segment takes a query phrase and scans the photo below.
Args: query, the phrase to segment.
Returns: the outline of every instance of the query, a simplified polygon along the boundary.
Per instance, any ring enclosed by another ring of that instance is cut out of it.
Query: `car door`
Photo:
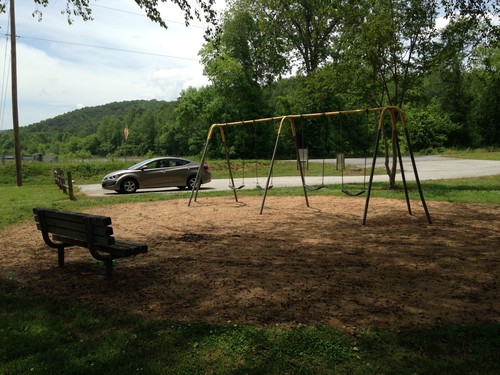
[[[165,171],[168,169],[169,163],[168,159],[159,159],[149,163],[145,166],[143,168],[140,174],[139,182],[140,188],[152,188],[161,187],[165,186]]]
[[[165,171],[165,186],[171,186],[169,187],[180,186],[185,186],[189,175],[189,171],[187,167],[186,167],[188,162],[184,160],[176,159],[169,159],[169,167]]]

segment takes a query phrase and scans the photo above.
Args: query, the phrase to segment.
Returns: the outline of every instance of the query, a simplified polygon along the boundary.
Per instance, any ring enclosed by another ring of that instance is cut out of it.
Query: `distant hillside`
[[[165,105],[173,104],[176,102],[171,102],[152,100],[135,100],[131,101],[115,102],[103,105],[91,107],[87,107],[69,112],[34,124],[23,127],[23,132],[46,132],[50,133],[57,132],[66,132],[80,137],[84,137],[95,132],[101,120],[105,117],[110,116],[114,116],[123,121],[126,115],[132,111],[142,111],[150,109],[154,111]]]

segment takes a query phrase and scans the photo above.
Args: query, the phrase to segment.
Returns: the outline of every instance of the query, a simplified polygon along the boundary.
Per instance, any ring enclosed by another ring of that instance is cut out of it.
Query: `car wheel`
[[[196,179],[196,175],[194,175],[190,176],[187,180],[187,184],[186,184],[189,189],[193,189],[195,185]],[[198,187],[200,185],[199,183]]]
[[[134,193],[137,191],[138,187],[137,181],[131,178],[127,178],[129,179],[125,179],[121,184],[121,189],[119,190],[123,193]]]

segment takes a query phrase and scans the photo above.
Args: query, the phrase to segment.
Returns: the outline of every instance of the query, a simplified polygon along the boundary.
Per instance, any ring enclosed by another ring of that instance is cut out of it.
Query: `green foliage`
[[[46,180],[52,177],[52,169],[56,167],[56,164],[35,162],[23,162],[21,168],[23,181],[30,183]],[[0,185],[16,185],[16,165],[14,161],[8,161],[0,164]]]
[[[372,107],[388,104],[404,105],[410,113],[409,128],[417,130],[415,145],[416,151],[442,147],[483,147],[499,145],[500,134],[499,57],[498,39],[494,33],[484,33],[484,17],[490,12],[497,15],[499,9],[484,1],[468,4],[445,1],[452,21],[442,31],[436,28],[436,10],[443,1],[416,2],[379,0],[358,2],[355,7],[348,3],[328,4],[314,0],[296,2],[268,0],[238,0],[231,3],[215,36],[207,41],[200,53],[205,72],[211,82],[210,86],[183,90],[178,102],[130,101],[80,109],[21,129],[22,154],[58,155],[62,160],[74,159],[85,160],[92,156],[113,157],[150,154],[161,155],[200,155],[204,147],[209,126],[213,124],[290,114],[310,113]],[[323,145],[331,157],[342,143],[353,154],[362,155],[367,143],[361,120],[349,119],[341,138],[338,123],[326,138],[317,125],[306,131],[307,142],[316,157],[323,156]],[[265,157],[276,134],[276,130],[238,126],[228,133],[229,153],[234,158]],[[0,153],[14,155],[12,130],[0,133]],[[284,136],[278,151],[283,158],[293,156],[293,140]],[[220,138],[215,137],[209,149],[211,156],[221,157],[224,153]],[[130,137],[125,141],[123,131],[127,126]],[[373,138],[373,130],[366,135]],[[297,74],[290,75],[290,68]]]
[[[106,174],[112,171],[127,168],[136,161],[97,161],[76,162],[71,162],[46,163],[42,162],[23,162],[21,165],[23,183],[31,184],[42,183],[49,181],[53,182],[53,169],[59,168],[66,172],[72,172],[72,178],[80,181],[92,179],[94,181],[99,181]],[[16,185],[16,166],[14,161],[10,161],[0,164],[0,185]]]
[[[411,136],[411,141],[414,148],[418,150],[433,148],[437,149],[446,146],[449,135],[458,129],[458,126],[452,122],[449,116],[446,112],[442,111],[439,103],[436,99],[432,99],[429,105],[424,108],[417,108],[410,105],[405,107],[405,112]]]

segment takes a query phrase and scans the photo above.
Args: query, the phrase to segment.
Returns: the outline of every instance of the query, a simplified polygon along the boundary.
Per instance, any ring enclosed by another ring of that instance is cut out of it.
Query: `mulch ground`
[[[93,306],[102,306],[114,311],[127,312],[155,319],[165,319],[181,322],[204,322],[267,325],[326,324],[345,329],[362,326],[388,326],[435,325],[455,323],[500,322],[500,302],[498,284],[500,265],[500,205],[486,205],[427,202],[434,224],[428,224],[419,202],[412,202],[413,216],[408,215],[405,201],[371,198],[367,225],[361,225],[365,200],[361,197],[309,197],[311,207],[306,207],[303,197],[268,197],[264,213],[259,215],[261,197],[241,197],[239,204],[230,197],[200,198],[189,207],[186,200],[124,204],[93,209],[87,212],[111,216],[116,237],[149,244],[149,253],[118,261],[113,281],[105,280],[104,269],[99,267],[86,249],[72,248],[67,251],[65,268],[58,268],[56,252],[48,248],[33,223],[12,227],[0,234],[0,276],[27,285],[44,294],[74,299]]]

